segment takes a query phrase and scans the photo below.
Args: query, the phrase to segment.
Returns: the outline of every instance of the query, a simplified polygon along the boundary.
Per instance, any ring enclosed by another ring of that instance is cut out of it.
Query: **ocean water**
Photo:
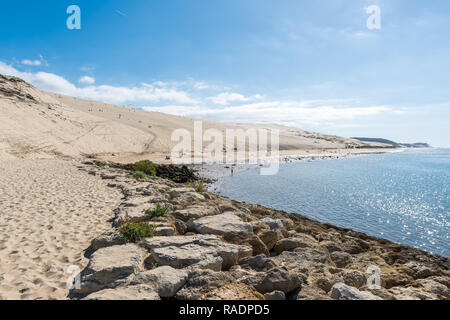
[[[290,163],[280,165],[279,174],[272,176],[260,176],[258,168],[248,170],[231,177],[225,177],[221,182],[219,193],[232,198],[251,202],[294,213],[298,213],[318,221],[326,222],[422,249],[434,253],[450,257],[449,235],[450,231],[450,149],[412,149],[404,152],[376,155],[369,155],[340,159]]]

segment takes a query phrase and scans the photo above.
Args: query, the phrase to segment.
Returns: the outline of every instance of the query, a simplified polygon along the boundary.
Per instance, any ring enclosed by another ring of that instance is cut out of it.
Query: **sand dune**
[[[195,119],[122,107],[104,103],[84,100],[53,93],[39,91],[19,78],[0,76],[0,153],[4,153],[0,158],[13,157],[27,158],[70,157],[84,157],[91,155],[101,159],[128,162],[145,158],[161,162],[169,155],[175,142],[171,141],[172,132],[177,129],[185,129],[192,132]],[[277,125],[246,124],[240,125],[202,120],[204,129],[215,128],[219,130],[245,128],[280,129],[280,150],[285,153],[294,154],[309,150],[324,150],[343,149],[347,145],[359,147],[378,145],[340,137],[315,133]]]

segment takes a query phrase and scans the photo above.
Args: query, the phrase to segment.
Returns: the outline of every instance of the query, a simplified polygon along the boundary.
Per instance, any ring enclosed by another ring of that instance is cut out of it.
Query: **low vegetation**
[[[142,172],[150,176],[156,176],[156,165],[152,162],[148,160],[145,160],[137,162],[134,165],[134,170]]]
[[[147,209],[145,212],[145,214],[152,218],[160,217],[163,216],[169,212],[170,205],[162,205],[158,203],[154,209]]]
[[[133,177],[137,180],[144,180],[148,177],[147,176],[144,172],[140,171],[136,171],[133,175]]]
[[[119,231],[123,236],[127,242],[131,242],[136,243],[141,241],[146,238],[156,236],[157,234],[156,229],[155,231],[156,225],[151,225],[147,223],[141,222],[139,223],[127,222],[119,228]]]

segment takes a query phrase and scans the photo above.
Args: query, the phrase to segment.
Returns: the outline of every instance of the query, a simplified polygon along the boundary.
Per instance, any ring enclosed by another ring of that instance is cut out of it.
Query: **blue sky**
[[[70,1],[16,1],[3,2],[0,14],[0,72],[20,76],[39,88],[84,98],[172,113],[233,122],[274,122],[337,135],[383,137],[405,142],[426,141],[436,146],[450,147],[450,2],[446,0],[422,1],[394,0],[286,0],[278,1],[238,0]],[[81,30],[67,30],[67,6],[75,4],[81,8]],[[371,5],[378,5],[381,9],[381,30],[370,30],[365,26],[369,16],[364,9]]]

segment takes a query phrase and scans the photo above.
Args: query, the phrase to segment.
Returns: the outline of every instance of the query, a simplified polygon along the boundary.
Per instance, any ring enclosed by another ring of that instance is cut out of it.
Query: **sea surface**
[[[281,164],[279,174],[272,176],[260,176],[258,168],[250,169],[230,177],[221,178],[219,194],[236,199],[247,201],[306,216],[315,220],[326,222],[422,249],[434,253],[450,257],[450,245],[449,241],[450,225],[450,149],[410,149],[403,152],[384,154],[359,156],[350,158]]]

